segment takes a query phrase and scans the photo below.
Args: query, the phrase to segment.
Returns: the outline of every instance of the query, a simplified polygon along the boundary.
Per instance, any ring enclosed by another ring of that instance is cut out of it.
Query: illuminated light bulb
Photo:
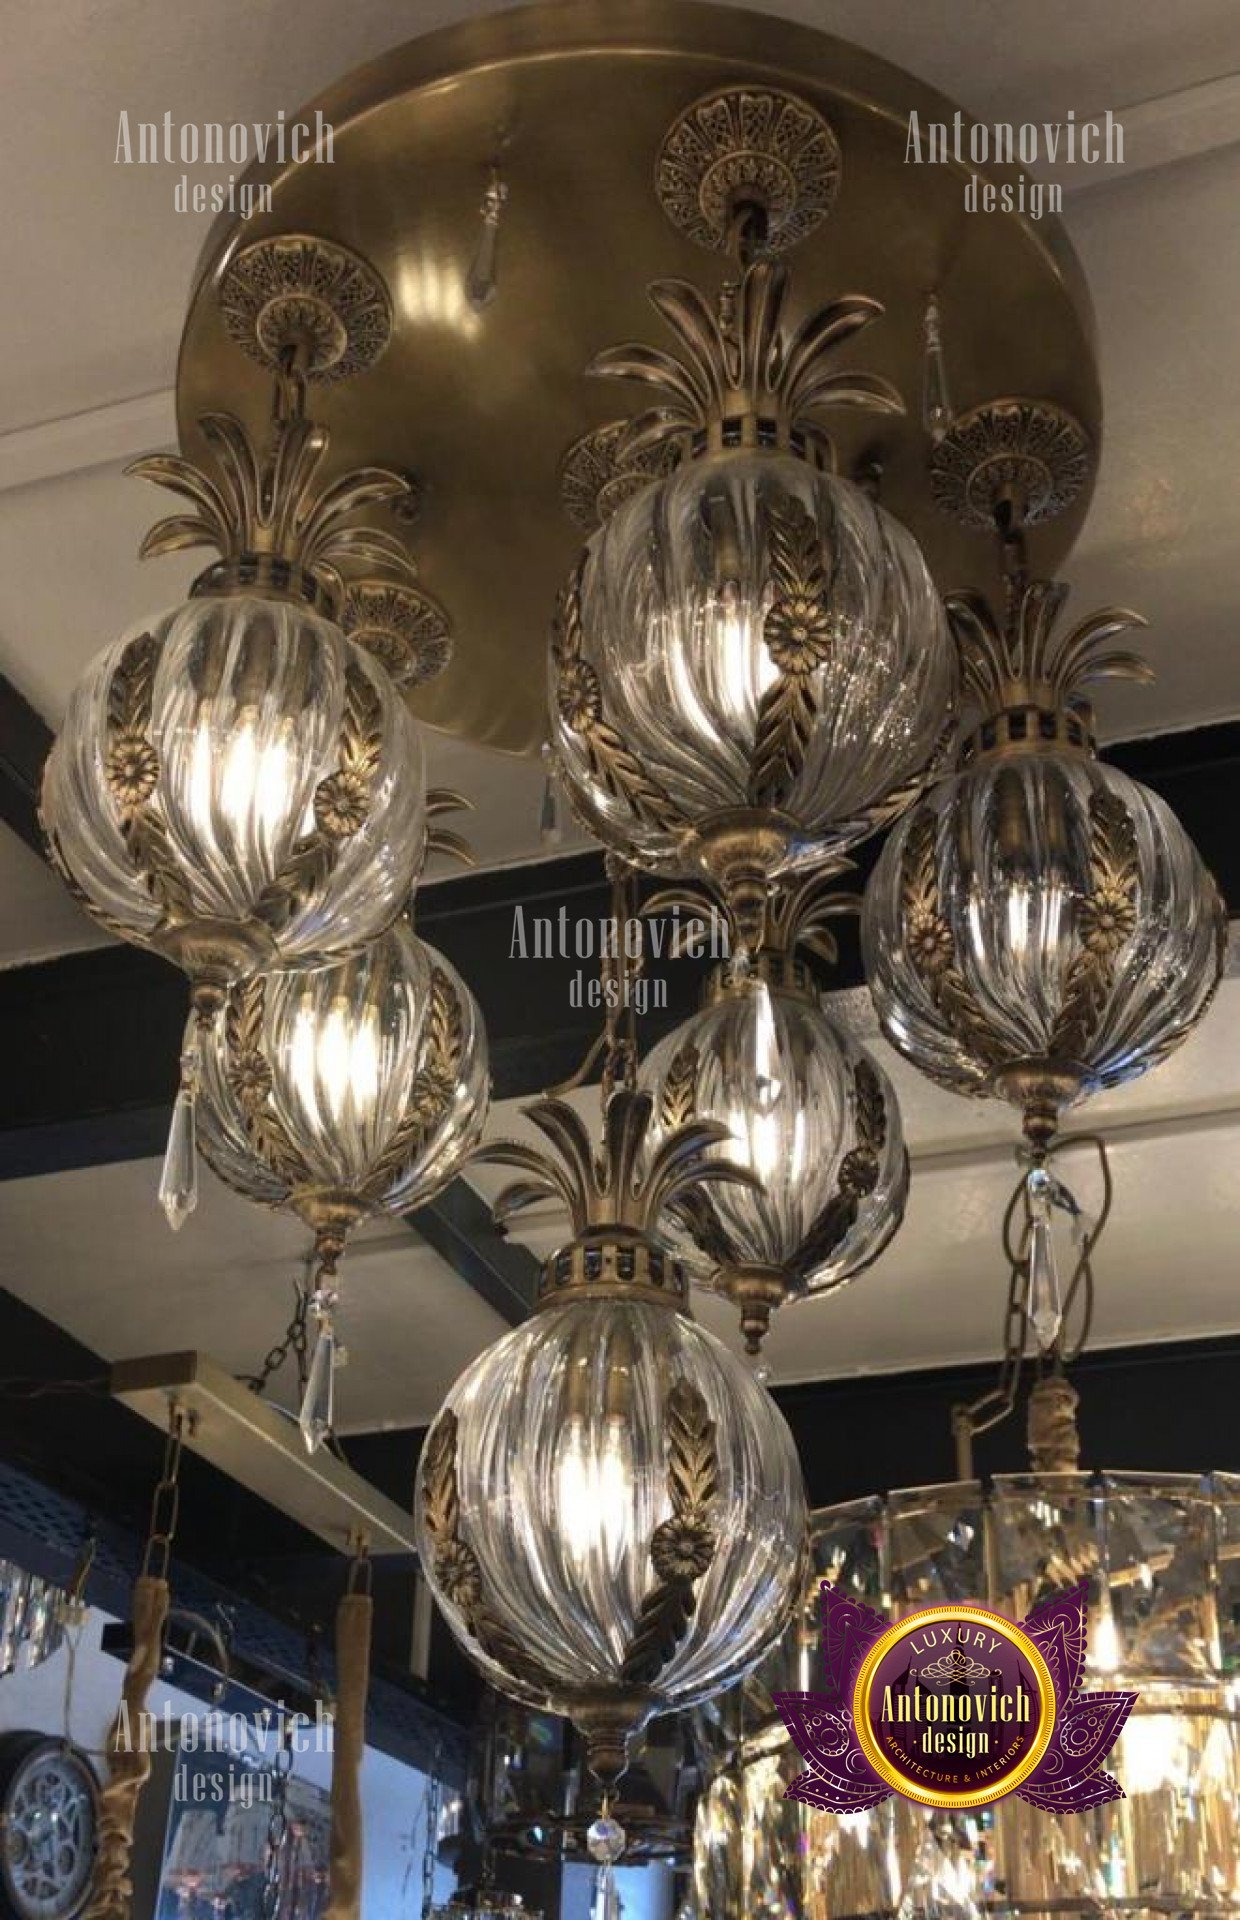
[[[557,1475],[558,1515],[569,1554],[580,1569],[586,1569],[600,1552],[610,1572],[622,1563],[628,1543],[633,1486],[627,1459],[625,1422],[614,1415],[606,1421],[600,1443],[596,1448],[582,1416],[573,1416],[564,1432]]]

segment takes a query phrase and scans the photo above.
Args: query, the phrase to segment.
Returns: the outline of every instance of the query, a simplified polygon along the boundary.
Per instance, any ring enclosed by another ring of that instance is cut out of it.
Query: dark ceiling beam
[[[38,823],[38,799],[42,767],[53,736],[45,721],[6,677],[0,674],[0,819],[42,858],[43,846]]]

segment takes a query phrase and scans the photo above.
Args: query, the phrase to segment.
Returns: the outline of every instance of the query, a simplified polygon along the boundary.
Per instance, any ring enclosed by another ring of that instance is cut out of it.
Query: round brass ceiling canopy
[[[934,506],[920,401],[926,295],[937,290],[953,405],[963,413],[997,399],[1032,398],[1073,415],[1093,452],[1089,471],[1063,512],[1030,532],[1032,566],[1051,572],[1070,547],[1087,509],[1102,420],[1090,302],[1076,259],[1056,218],[967,210],[971,165],[906,163],[910,113],[952,129],[955,105],[887,63],[804,26],[696,0],[557,0],[460,24],[394,50],[309,103],[333,129],[332,162],[255,166],[245,182],[270,187],[271,208],[217,222],[207,239],[183,337],[177,387],[184,449],[201,458],[200,414],[230,409],[257,431],[270,408],[269,377],[236,344],[239,298],[247,316],[256,296],[228,267],[247,247],[278,234],[313,235],[370,263],[387,287],[392,329],[381,356],[346,380],[315,386],[310,409],[330,428],[333,471],[377,463],[412,475],[419,509],[407,532],[426,593],[442,606],[457,643],[445,671],[410,697],[428,723],[496,749],[531,754],[544,738],[545,641],[555,599],[582,537],[561,496],[573,445],[616,418],[618,389],[582,372],[600,348],[653,334],[645,286],[657,277],[686,277],[712,293],[736,270],[669,217],[655,189],[661,163],[668,197],[668,135],[706,95],[738,86],[791,94],[821,116],[839,150],[823,137],[789,167],[791,205],[815,210],[790,252],[794,315],[846,292],[875,296],[887,312],[850,351],[850,361],[896,381],[909,409],[903,418],[843,412],[832,422],[841,471],[878,473],[882,501],[915,531],[941,588],[990,584],[994,563],[987,538]],[[466,292],[491,165],[498,157],[505,185],[495,297],[477,309]],[[716,219],[720,173],[707,155],[708,215]],[[1019,188],[1019,172],[992,165],[979,180]]]

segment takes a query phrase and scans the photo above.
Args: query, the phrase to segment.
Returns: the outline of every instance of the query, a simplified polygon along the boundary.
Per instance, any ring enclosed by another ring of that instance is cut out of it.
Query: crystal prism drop
[[[545,773],[543,794],[540,815],[540,839],[544,845],[558,845],[562,837],[559,801],[554,756],[548,745],[543,745],[542,756]]]
[[[1033,1168],[1027,1179],[1031,1216],[1029,1254],[1029,1271],[1026,1312],[1042,1350],[1047,1351],[1053,1346],[1062,1326],[1062,1304],[1058,1271],[1051,1226],[1051,1181],[1043,1168]]]
[[[197,1206],[198,1194],[194,1094],[183,1086],[175,1102],[157,1196],[171,1228],[176,1232]]]
[[[298,1422],[307,1451],[312,1454],[324,1444],[334,1430],[334,1401],[336,1361],[336,1338],[330,1319],[324,1319],[321,1323],[299,1413]]]
[[[596,1877],[591,1920],[621,1920],[622,1909],[612,1867],[605,1864]]]
[[[932,294],[928,301],[925,316],[925,340],[923,373],[922,416],[923,424],[936,445],[944,436],[952,423],[953,411],[948,390],[941,334],[941,319],[937,296]]]
[[[613,1865],[623,1854],[627,1838],[625,1830],[607,1811],[603,1811],[587,1830],[587,1850],[592,1860],[605,1866]]]

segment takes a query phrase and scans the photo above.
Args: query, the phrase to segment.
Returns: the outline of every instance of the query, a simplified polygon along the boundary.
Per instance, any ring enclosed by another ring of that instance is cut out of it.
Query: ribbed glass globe
[[[325,1200],[362,1215],[401,1212],[428,1201],[453,1175],[483,1133],[489,1100],[488,1052],[481,1014],[469,989],[440,953],[419,940],[404,920],[348,959],[311,969],[280,968],[232,988],[223,1010],[202,1036],[197,1137],[209,1164],[230,1187],[257,1201],[298,1211],[316,1225]],[[191,1018],[187,1047],[197,1030]]]
[[[611,1296],[550,1305],[485,1351],[456,1382],[426,1442],[416,1519],[422,1566],[454,1633],[494,1686],[517,1699],[566,1714],[590,1731],[590,1708],[614,1698],[629,1700],[628,1725],[705,1699],[754,1666],[790,1616],[800,1576],[805,1510],[801,1473],[791,1433],[772,1399],[714,1337],[666,1305]],[[653,1589],[682,1578],[696,1583],[681,1636],[673,1630],[640,1658]],[[686,1397],[691,1409],[687,1442],[682,1414]]]
[[[195,972],[194,936],[213,929],[230,956],[217,970],[228,979],[272,960],[344,950],[380,932],[406,899],[422,859],[425,815],[423,758],[415,726],[381,669],[325,618],[292,601],[236,596],[196,597],[99,653],[71,698],[66,721],[46,765],[42,805],[52,850],[88,911],[126,939],[155,946]]]
[[[580,647],[566,618],[551,678],[556,746],[574,803],[599,837],[647,869],[686,872],[696,863],[686,844],[739,810],[777,815],[781,846],[768,862],[768,877],[815,863],[868,834],[907,803],[907,786],[932,760],[954,693],[956,672],[940,604],[916,541],[857,486],[788,453],[755,450],[691,459],[623,504],[590,540],[580,575]],[[641,772],[629,778],[600,728],[612,729]],[[771,704],[782,675],[788,698],[783,731]]]
[[[937,1081],[964,1094],[1003,1092],[1005,1074],[1042,1066],[1065,1071],[1067,1099],[1126,1082],[1153,1066],[1184,1039],[1206,1009],[1221,974],[1227,920],[1212,878],[1171,810],[1156,794],[1084,753],[1029,750],[992,756],[934,789],[898,824],[888,840],[866,894],[862,938],[870,985],[887,1037],[907,1058]]]
[[[831,1019],[802,968],[795,986],[753,975],[727,981],[706,1006],[658,1044],[644,1066],[643,1083],[654,1099],[653,1149],[686,1112],[726,1124],[731,1137],[709,1153],[754,1170],[762,1188],[725,1185],[691,1195],[690,1203],[670,1213],[665,1230],[670,1246],[695,1277],[739,1300],[747,1332],[756,1339],[765,1321],[761,1306],[837,1289],[865,1269],[885,1248],[902,1222],[909,1178],[898,1104],[891,1083],[866,1050]]]

